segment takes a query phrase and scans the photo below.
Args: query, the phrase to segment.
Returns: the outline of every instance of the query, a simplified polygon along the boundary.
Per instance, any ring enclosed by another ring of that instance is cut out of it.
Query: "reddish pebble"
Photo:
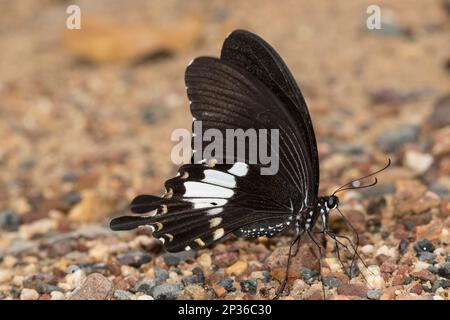
[[[425,269],[417,272],[412,272],[411,275],[413,278],[418,279],[425,281],[434,281],[436,278],[436,276],[428,270]]]
[[[364,298],[366,298],[367,294],[367,288],[365,285],[359,284],[344,284],[337,288],[338,295],[339,294],[347,296],[356,296]]]
[[[420,295],[423,291],[423,289],[421,285],[420,284],[416,284],[412,286],[409,291],[410,293],[414,293]]]

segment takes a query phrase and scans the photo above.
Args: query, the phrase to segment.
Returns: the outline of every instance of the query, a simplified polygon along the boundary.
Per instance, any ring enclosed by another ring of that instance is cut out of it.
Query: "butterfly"
[[[279,169],[275,175],[262,175],[260,171],[261,164],[249,162],[247,157],[233,157],[234,163],[225,162],[217,163],[217,159],[204,159],[198,163],[183,164],[175,177],[164,182],[166,191],[163,196],[139,195],[130,203],[131,211],[137,215],[117,217],[110,222],[112,230],[129,230],[144,225],[150,226],[154,236],[163,242],[166,250],[172,252],[204,248],[232,233],[239,237],[273,236],[287,229],[294,229],[296,235],[290,246],[287,269],[290,262],[292,248],[306,232],[310,235],[317,221],[321,219],[324,232],[328,230],[327,223],[329,211],[338,207],[339,199],[335,193],[352,188],[367,187],[355,185],[361,178],[339,188],[331,196],[319,196],[319,158],[314,128],[305,100],[294,78],[280,56],[268,43],[258,36],[245,30],[235,30],[225,39],[221,51],[220,58],[200,57],[191,61],[185,72],[185,81],[193,120],[202,122],[202,130],[216,129],[223,133],[228,129],[278,129],[280,137],[278,145]],[[283,290],[287,279],[287,271],[286,278],[276,295]]]

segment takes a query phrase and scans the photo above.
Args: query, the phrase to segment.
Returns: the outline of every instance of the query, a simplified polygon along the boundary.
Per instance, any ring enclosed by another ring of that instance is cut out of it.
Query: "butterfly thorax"
[[[296,219],[295,227],[298,235],[306,231],[311,231],[320,217],[322,220],[322,224],[325,231],[327,229],[328,219],[328,215],[331,210],[337,207],[339,200],[336,196],[332,195],[333,196],[326,196],[318,198],[315,206],[304,209],[298,212],[295,217]]]

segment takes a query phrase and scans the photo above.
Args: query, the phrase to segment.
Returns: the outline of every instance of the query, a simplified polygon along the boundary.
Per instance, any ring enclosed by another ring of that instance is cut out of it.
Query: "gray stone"
[[[438,271],[438,275],[445,278],[450,279],[450,262],[445,262],[439,267]]]
[[[450,281],[445,279],[438,279],[440,280],[435,280],[433,283],[431,290],[434,292],[438,289],[440,288],[444,288],[445,289],[450,288]]]
[[[229,292],[233,292],[237,290],[233,287],[234,280],[230,278],[225,278],[220,280],[216,283],[226,289]]]
[[[241,291],[244,292],[246,292],[252,294],[256,294],[257,284],[257,280],[255,279],[250,279],[248,280],[244,280],[240,282]]]
[[[436,258],[436,254],[429,252],[421,252],[418,257],[420,261],[424,261],[430,263],[430,264],[434,264]]]
[[[171,284],[164,284],[154,287],[152,291],[152,296],[157,300],[172,300],[176,299],[178,293],[182,290],[183,290],[183,286],[182,283],[178,282],[179,283]]]
[[[115,299],[120,300],[131,300],[133,296],[133,294],[131,292],[123,290],[115,290],[113,295]]]
[[[300,267],[298,271],[303,276],[304,280],[309,280],[319,275],[319,273],[318,272],[305,267]]]
[[[152,295],[153,290],[158,284],[158,282],[154,279],[150,280],[144,280],[137,283],[133,289],[134,292],[142,292],[148,295]]]
[[[168,253],[163,256],[163,258],[166,264],[170,266],[175,266],[179,264],[180,262],[185,261],[191,261],[195,260],[196,256],[196,251],[192,250],[186,250],[188,251],[183,251],[175,253]]]
[[[416,141],[418,137],[419,131],[416,126],[406,125],[394,130],[381,133],[378,137],[377,142],[381,149],[386,152],[392,152],[399,151],[402,146],[407,143]]]
[[[331,288],[336,288],[342,285],[342,283],[338,278],[332,277],[324,277],[323,280],[323,284],[328,287]]]
[[[370,290],[368,290],[367,295],[368,298],[372,300],[378,300],[380,297],[380,292],[378,290],[372,289]]]
[[[424,252],[427,252],[432,253],[435,249],[434,245],[428,240],[427,239],[423,239],[418,241],[417,241],[414,246],[414,248],[417,254],[419,255]]]
[[[154,270],[155,280],[156,280],[158,284],[160,284],[164,282],[169,278],[169,272],[161,268],[154,268]]]
[[[7,209],[1,212],[0,213],[0,229],[2,229],[8,231],[17,231],[21,223],[21,218],[14,211],[10,209]]]

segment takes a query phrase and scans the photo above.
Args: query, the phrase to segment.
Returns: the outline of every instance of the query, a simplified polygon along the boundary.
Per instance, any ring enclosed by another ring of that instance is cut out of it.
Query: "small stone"
[[[23,289],[22,290],[20,296],[20,300],[35,300],[39,299],[39,294],[36,290],[32,289],[25,288]]]
[[[448,280],[443,279],[439,279],[439,280],[434,281],[432,287],[432,291],[434,292],[440,288],[446,289],[450,288],[450,281]]]
[[[192,250],[185,250],[187,251],[183,251],[175,253],[168,253],[163,256],[163,258],[166,264],[170,266],[175,266],[184,261],[194,261],[196,256],[196,251]]]
[[[250,277],[256,279],[258,279],[264,282],[264,283],[268,283],[270,280],[270,272],[266,270],[262,271],[255,271],[251,273]]]
[[[255,279],[251,279],[247,280],[244,280],[240,282],[241,291],[244,292],[246,292],[254,295],[255,293],[256,295],[257,284],[257,280]]]
[[[230,278],[225,278],[218,281],[218,285],[222,286],[224,288],[228,291],[226,292],[233,292],[237,290],[233,287],[234,280]]]
[[[151,261],[151,257],[149,254],[139,251],[135,252],[128,252],[117,256],[117,260],[119,264],[124,265],[128,265],[133,267],[138,268],[142,265],[150,262]]]
[[[380,255],[382,254],[388,257],[392,258],[396,258],[397,254],[397,249],[394,247],[389,247],[385,245],[383,245],[377,250],[376,255]]]
[[[429,271],[434,274],[438,274],[438,268],[432,265],[431,265],[426,269]]]
[[[133,294],[131,292],[123,290],[115,290],[113,296],[115,299],[120,300],[131,300],[133,298]]]
[[[208,269],[211,267],[212,262],[211,255],[206,253],[205,253],[201,255],[197,258],[198,263],[203,267],[203,268]]]
[[[442,232],[443,227],[441,223],[437,221],[433,221],[429,223],[424,225],[420,225],[416,226],[416,238],[421,239],[426,239],[431,241],[435,240],[439,240],[440,237]]]
[[[93,273],[88,276],[82,286],[77,290],[73,294],[70,298],[70,300],[102,300],[107,298],[112,289],[112,282],[102,275],[98,273]]]
[[[423,153],[412,150],[410,150],[406,152],[404,160],[404,164],[411,169],[420,174],[424,173],[429,169],[432,164],[434,160],[433,156],[430,154]]]
[[[407,143],[416,141],[419,133],[419,131],[417,127],[409,125],[405,125],[391,131],[382,132],[378,137],[377,142],[381,149],[386,152],[394,152],[399,150],[403,145]]]
[[[445,278],[450,279],[450,262],[445,262],[439,267],[438,271],[438,275]]]
[[[409,244],[408,240],[407,240],[403,238],[403,239],[400,240],[399,247],[399,251],[400,255],[401,255],[405,254],[409,246]]]
[[[18,215],[11,209],[7,209],[1,212],[0,213],[0,229],[2,229],[8,231],[17,231],[21,223],[21,219],[19,215]]]
[[[414,246],[414,248],[417,254],[419,254],[423,252],[430,252],[432,253],[435,249],[434,245],[428,240],[424,239],[417,241]]]
[[[392,273],[397,269],[397,265],[394,263],[388,260],[384,262],[383,263],[380,267],[380,271],[383,272],[388,273]]]
[[[441,127],[448,126],[450,123],[450,95],[446,95],[441,97],[435,102],[433,111],[429,119],[430,123],[434,126],[437,127]]]
[[[367,291],[368,291],[365,285],[359,284],[343,284],[337,288],[337,292],[342,295],[349,296],[357,296],[362,298],[366,298],[367,296]]]
[[[151,295],[153,290],[158,284],[156,280],[152,279],[153,280],[143,280],[135,285],[134,289],[133,287],[134,292],[142,292],[146,294]]]
[[[385,284],[384,278],[382,277],[380,267],[375,265],[370,265],[367,269],[363,269],[363,272],[368,284],[369,284],[371,288],[378,289],[380,290],[384,288]]]
[[[324,285],[330,288],[337,288],[342,285],[342,283],[338,278],[332,277],[324,277],[322,280]]]
[[[215,293],[218,298],[222,298],[223,297],[227,294],[227,290],[223,287],[219,285],[214,284],[213,286],[212,286]]]
[[[412,286],[409,290],[410,293],[414,293],[420,295],[423,291],[422,285],[418,284],[416,284]]]
[[[196,284],[203,285],[205,281],[205,277],[203,272],[202,269],[201,269],[197,267],[192,270],[193,274],[193,275],[187,277],[182,280],[184,286],[186,286]]]
[[[410,274],[413,278],[418,279],[425,281],[434,281],[436,278],[436,276],[426,269],[424,269],[420,271],[413,272]]]
[[[177,294],[182,290],[183,290],[183,286],[182,283],[177,283],[173,284],[165,284],[159,285],[153,288],[153,292],[152,296],[157,300],[172,300],[176,299]]]
[[[164,282],[169,278],[169,272],[161,268],[156,268],[158,267],[154,268],[154,273],[155,279],[158,284],[160,284]]]
[[[74,288],[80,287],[86,278],[85,272],[81,269],[78,268],[78,269],[74,271],[74,272],[67,275],[66,274],[65,281],[69,286],[72,289],[76,289]]]
[[[365,254],[370,254],[374,252],[374,246],[369,244],[365,245],[361,248],[361,251]]]
[[[238,261],[226,269],[226,274],[228,275],[232,275],[239,276],[243,274],[247,269],[248,265],[246,261]]]
[[[405,277],[402,283],[401,284],[407,285],[411,284],[413,280],[412,277]]]
[[[71,191],[65,194],[61,197],[61,201],[71,207],[75,205],[81,201],[82,199],[80,193],[77,191]]]
[[[58,291],[54,291],[50,293],[51,297],[51,300],[65,300],[65,296],[63,292]]]
[[[231,251],[227,252],[222,252],[214,253],[212,259],[214,264],[218,266],[218,267],[225,268],[232,265],[233,264],[238,261],[239,257],[238,253],[234,251]]]
[[[185,297],[194,300],[208,300],[212,298],[211,296],[202,286],[198,285],[190,285],[185,287],[183,291],[180,295],[179,298]]]
[[[319,275],[319,274],[317,271],[309,269],[309,268],[304,267],[300,267],[298,270],[299,272],[302,276],[304,280],[310,280],[315,277]]]
[[[422,261],[429,262],[427,263],[434,264],[434,262],[435,264],[436,254],[428,252],[421,252],[418,256],[419,260]]]
[[[372,300],[379,300],[380,298],[380,291],[373,289],[367,291],[367,297]]]

